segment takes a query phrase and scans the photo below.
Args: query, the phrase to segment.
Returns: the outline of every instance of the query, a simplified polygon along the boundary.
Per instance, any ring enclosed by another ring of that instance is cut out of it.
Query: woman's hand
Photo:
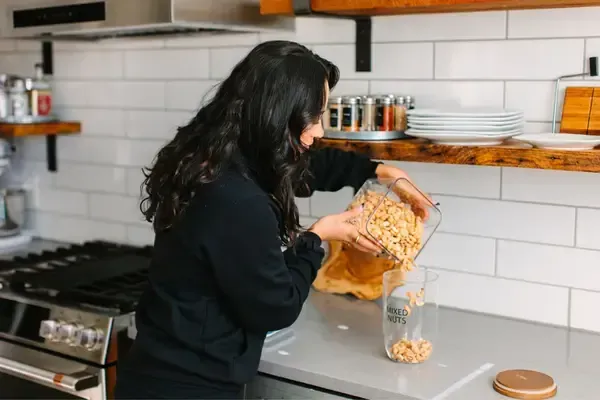
[[[377,165],[377,167],[375,172],[379,181],[384,181],[392,183],[398,179],[403,178],[410,182],[414,187],[414,188],[407,185],[400,187],[400,183],[397,187],[392,187],[398,196],[403,201],[412,203],[413,210],[419,216],[425,220],[427,220],[429,213],[429,208],[434,204],[435,204],[429,195],[423,193],[404,171],[396,167],[384,164]],[[423,199],[423,195],[427,198],[427,200]]]
[[[381,254],[382,250],[381,246],[370,240],[367,236],[360,232],[358,228],[352,221],[359,217],[362,212],[362,206],[339,214],[326,216],[320,219],[311,226],[308,231],[315,233],[324,241],[342,241],[361,251],[371,253],[375,255]]]

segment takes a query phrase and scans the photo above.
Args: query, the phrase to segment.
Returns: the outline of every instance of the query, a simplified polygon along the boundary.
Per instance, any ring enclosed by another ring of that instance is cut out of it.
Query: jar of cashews
[[[349,208],[363,206],[363,212],[354,222],[361,233],[369,239],[382,245],[382,254],[396,262],[396,268],[408,271],[412,268],[414,261],[441,221],[441,213],[436,204],[407,179],[401,178],[390,181],[383,181],[376,179],[367,180],[354,197]]]
[[[436,301],[438,289],[438,276],[435,272],[420,268],[415,268],[409,272],[398,269],[391,270],[384,273],[383,278],[383,326],[384,344],[386,353],[391,360],[402,363],[417,364],[428,360],[432,354],[438,330],[438,306]]]

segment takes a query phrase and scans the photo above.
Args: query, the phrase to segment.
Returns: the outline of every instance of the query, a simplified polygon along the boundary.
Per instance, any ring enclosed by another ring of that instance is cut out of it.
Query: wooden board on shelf
[[[31,124],[4,124],[0,123],[0,135],[7,136],[21,137],[26,136],[40,136],[51,135],[74,134],[81,133],[81,123],[72,121],[60,121],[58,122]]]
[[[453,164],[512,167],[589,172],[600,173],[600,149],[585,151],[573,151],[538,149],[518,144],[512,144],[503,146],[483,147],[450,146],[433,144],[417,139],[374,142],[367,142],[343,140],[321,139],[319,145],[360,152],[369,155],[372,159]]]
[[[600,5],[600,0],[311,0],[313,11],[341,15],[388,15],[420,13],[459,12],[518,9],[553,8],[587,6],[595,6]],[[292,0],[261,0],[261,14],[293,14]]]

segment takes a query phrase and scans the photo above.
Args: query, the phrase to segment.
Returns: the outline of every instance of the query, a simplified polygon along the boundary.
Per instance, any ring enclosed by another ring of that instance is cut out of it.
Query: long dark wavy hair
[[[330,62],[318,56],[302,45],[287,41],[269,41],[258,45],[234,67],[229,77],[222,82],[213,98],[185,126],[179,127],[174,138],[159,151],[152,166],[144,169],[145,180],[142,184],[143,197],[140,208],[147,221],[152,222],[156,233],[170,229],[184,213],[191,200],[201,185],[214,181],[224,171],[233,166],[239,166],[269,194],[279,209],[282,217],[281,238],[288,245],[300,230],[299,217],[294,197],[306,180],[308,171],[308,153],[300,141],[300,136],[305,129],[319,122],[326,104],[326,82],[332,90],[339,80],[339,69]]]

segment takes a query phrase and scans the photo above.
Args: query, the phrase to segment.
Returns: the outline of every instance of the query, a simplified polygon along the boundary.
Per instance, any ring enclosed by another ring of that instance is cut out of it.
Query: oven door
[[[104,389],[104,371],[98,368],[94,368],[84,364],[23,346],[0,340],[0,399],[29,399],[42,398],[49,399],[82,398],[97,400],[107,398]]]

